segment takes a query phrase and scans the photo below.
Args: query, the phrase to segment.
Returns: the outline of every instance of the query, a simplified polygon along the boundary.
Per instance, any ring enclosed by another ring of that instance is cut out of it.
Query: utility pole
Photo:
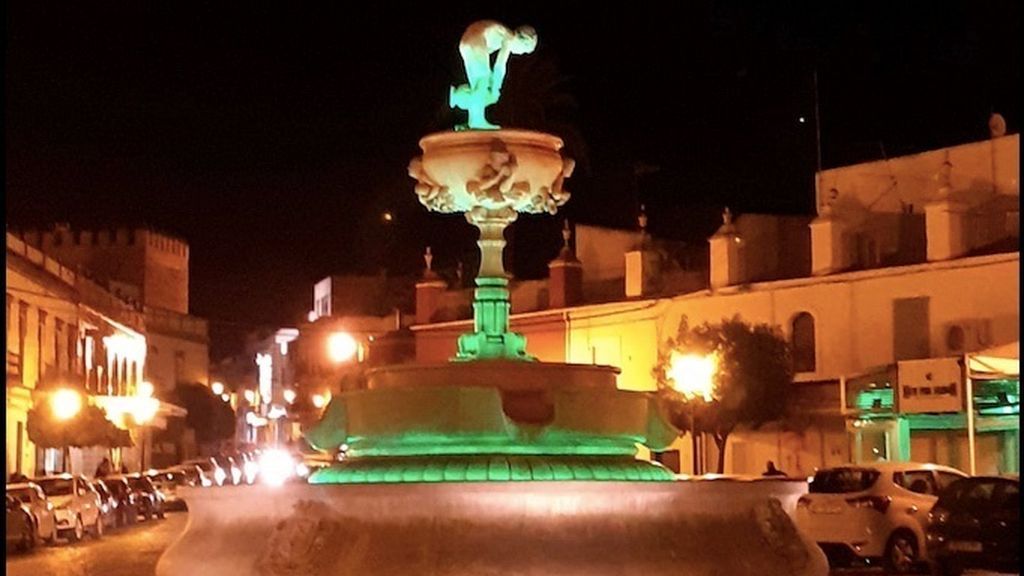
[[[819,96],[818,87],[818,76],[816,66],[813,72],[813,84],[814,102],[815,122],[816,152],[815,194],[814,203],[815,210],[817,210],[818,200],[818,192],[821,188],[820,183],[820,175],[822,168],[822,156],[821,141],[820,118]]]

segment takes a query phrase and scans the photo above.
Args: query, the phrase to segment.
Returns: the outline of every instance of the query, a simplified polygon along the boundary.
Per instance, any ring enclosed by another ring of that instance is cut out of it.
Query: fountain
[[[470,24],[460,44],[469,83],[450,89],[450,106],[467,110],[468,122],[454,131],[431,134],[419,141],[423,153],[408,166],[420,202],[431,211],[463,214],[480,232],[481,265],[476,281],[473,331],[459,337],[457,354],[448,364],[391,366],[368,371],[366,389],[336,395],[308,439],[325,451],[347,444],[346,460],[314,473],[308,484],[187,490],[183,494],[191,509],[187,529],[159,561],[157,575],[446,575],[765,574],[824,575],[828,570],[820,550],[800,537],[787,514],[802,491],[798,484],[781,482],[680,482],[662,465],[637,458],[638,445],[663,450],[678,436],[651,395],[617,389],[615,367],[538,362],[527,353],[525,337],[510,330],[508,279],[502,264],[505,228],[521,213],[553,213],[570,198],[563,184],[573,171],[573,160],[562,157],[559,137],[534,131],[501,128],[487,121],[485,109],[498,101],[509,55],[533,52],[538,36],[530,26],[512,30],[491,20]]]

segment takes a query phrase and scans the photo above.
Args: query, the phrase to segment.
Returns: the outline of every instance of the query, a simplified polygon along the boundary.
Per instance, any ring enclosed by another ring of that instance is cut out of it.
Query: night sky
[[[149,225],[185,238],[191,245],[192,313],[211,319],[215,356],[230,350],[226,337],[263,324],[292,324],[311,307],[311,283],[331,273],[416,273],[424,245],[433,244],[436,268],[474,261],[474,231],[458,216],[430,215],[418,205],[406,167],[422,134],[451,128],[462,117],[447,108],[448,85],[465,82],[456,44],[467,23],[485,18],[536,27],[540,41],[535,54],[511,58],[502,102],[488,114],[497,124],[549,130],[563,137],[579,167],[567,186],[574,196],[563,212],[573,221],[634,227],[639,204],[646,204],[654,234],[699,243],[716,228],[723,205],[741,212],[811,213],[816,162],[814,76],[817,69],[823,167],[874,160],[987,137],[987,118],[993,110],[1005,116],[1011,133],[1019,126],[1019,9],[1016,2],[853,3],[840,10],[818,3],[767,6],[698,2],[668,3],[557,2],[505,4],[447,2],[412,8],[396,4],[335,2],[328,8],[295,7],[290,3],[171,2],[61,3],[25,1],[8,6],[6,69],[6,199],[8,227],[47,226],[57,221],[79,226]],[[560,242],[557,218],[521,217],[511,247],[517,277],[542,277]],[[396,216],[389,225],[380,216],[385,210]]]

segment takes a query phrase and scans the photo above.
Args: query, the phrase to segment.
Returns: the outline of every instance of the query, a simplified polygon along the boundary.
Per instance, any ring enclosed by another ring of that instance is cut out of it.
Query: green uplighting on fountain
[[[311,475],[312,484],[526,481],[671,481],[674,475],[658,464],[636,459],[638,444],[664,450],[679,436],[650,394],[619,390],[616,385],[617,367],[542,363],[526,353],[526,338],[510,329],[509,277],[503,266],[504,232],[521,214],[554,214],[571,196],[563,187],[576,164],[561,154],[562,140],[553,135],[527,130],[501,129],[487,122],[483,110],[498,99],[509,55],[532,53],[538,35],[527,25],[513,31],[494,21],[471,23],[459,44],[469,83],[451,90],[451,104],[469,111],[469,125],[421,138],[422,155],[408,165],[418,199],[430,212],[461,213],[479,232],[480,263],[473,300],[473,331],[459,336],[456,356],[446,364],[389,366],[368,371],[366,389],[336,395],[316,427],[306,437],[316,448],[328,451],[347,445],[345,460]],[[492,70],[489,56],[497,51],[497,57]]]

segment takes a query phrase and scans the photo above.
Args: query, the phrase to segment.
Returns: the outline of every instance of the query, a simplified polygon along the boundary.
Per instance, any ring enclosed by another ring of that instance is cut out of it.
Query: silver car
[[[101,513],[101,498],[87,479],[80,475],[62,474],[60,475],[34,479],[33,482],[39,485],[49,500],[53,504],[58,533],[73,542],[82,539],[87,530],[97,539],[102,537],[104,529]]]
[[[7,494],[19,500],[32,514],[35,521],[38,539],[50,544],[55,543],[58,533],[53,504],[48,499],[39,485],[32,482],[7,484]]]

